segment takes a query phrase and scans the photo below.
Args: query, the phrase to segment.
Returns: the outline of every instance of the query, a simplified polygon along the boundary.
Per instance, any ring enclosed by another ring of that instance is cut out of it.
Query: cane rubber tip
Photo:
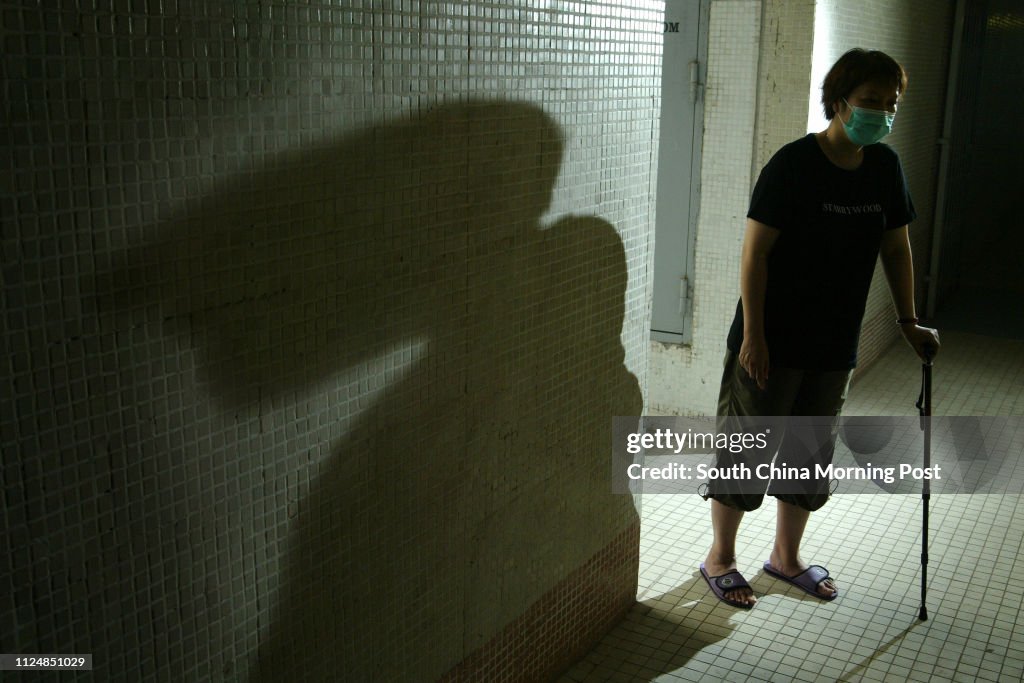
[[[920,609],[919,616],[919,620],[924,621],[926,621],[928,617],[927,618],[927,613],[926,609],[923,605]]]

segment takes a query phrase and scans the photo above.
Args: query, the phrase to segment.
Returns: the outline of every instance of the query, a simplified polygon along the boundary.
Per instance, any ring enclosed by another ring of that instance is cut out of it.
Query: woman
[[[834,64],[822,84],[822,103],[829,127],[783,146],[763,169],[752,195],[742,252],[741,297],[730,332],[719,405],[719,416],[838,416],[855,362],[860,328],[875,262],[880,254],[902,333],[920,357],[934,356],[939,347],[937,331],[917,325],[908,225],[916,216],[897,154],[879,141],[888,133],[908,80],[902,66],[883,52],[851,49]],[[736,570],[735,537],[744,512],[759,507],[765,493],[736,490],[738,485],[713,479],[706,497],[711,498],[714,542],[701,571],[714,593],[728,604],[749,609],[756,601],[750,586]],[[799,555],[799,547],[810,512],[821,507],[828,498],[828,481],[817,481],[804,493],[766,491],[778,499],[776,540],[765,570],[824,600],[836,599],[839,591],[823,566],[806,564]],[[798,439],[777,434],[781,460]],[[830,461],[835,432],[828,430],[826,456]],[[728,454],[719,453],[718,467],[727,465]]]

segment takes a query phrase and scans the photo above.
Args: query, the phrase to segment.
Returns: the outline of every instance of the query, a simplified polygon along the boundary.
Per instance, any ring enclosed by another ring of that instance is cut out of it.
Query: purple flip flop
[[[744,609],[749,609],[754,606],[725,598],[725,592],[750,586],[738,571],[734,571],[715,577],[710,577],[703,562],[700,565],[700,572],[717,598],[728,605]]]
[[[831,597],[822,596],[817,590],[818,585],[831,576],[825,567],[818,565],[812,565],[802,572],[792,577],[788,577],[772,567],[769,561],[765,561],[763,567],[765,572],[775,577],[787,582],[824,601],[831,601],[836,599],[839,595],[838,589]]]

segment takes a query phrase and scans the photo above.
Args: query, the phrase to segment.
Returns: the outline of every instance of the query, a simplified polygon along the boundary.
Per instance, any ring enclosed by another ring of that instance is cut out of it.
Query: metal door
[[[706,73],[707,35],[709,4],[708,0],[668,0],[665,11],[659,154],[658,163],[652,317],[652,338],[661,341],[688,344],[692,336],[692,303],[694,250],[700,179],[701,144],[703,133],[703,85]]]

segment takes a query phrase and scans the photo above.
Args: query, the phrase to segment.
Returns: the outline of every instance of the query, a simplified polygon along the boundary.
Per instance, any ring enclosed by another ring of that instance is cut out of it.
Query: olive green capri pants
[[[748,427],[757,424],[757,417],[774,417],[766,447],[755,456],[749,451],[734,453],[727,449],[717,449],[715,468],[721,470],[743,462],[752,468],[758,463],[774,461],[792,467],[807,467],[813,472],[815,462],[825,466],[832,462],[839,415],[846,398],[852,370],[816,371],[771,366],[765,389],[761,389],[740,365],[736,354],[730,351],[726,353],[717,414],[721,425],[730,418],[742,418],[734,422]],[[732,508],[747,511],[758,509],[766,494],[809,511],[821,508],[829,498],[829,480],[821,477],[797,482],[740,481],[718,478],[711,479],[704,497],[714,499]],[[794,419],[783,422],[777,418],[789,416],[814,416],[826,419]]]

